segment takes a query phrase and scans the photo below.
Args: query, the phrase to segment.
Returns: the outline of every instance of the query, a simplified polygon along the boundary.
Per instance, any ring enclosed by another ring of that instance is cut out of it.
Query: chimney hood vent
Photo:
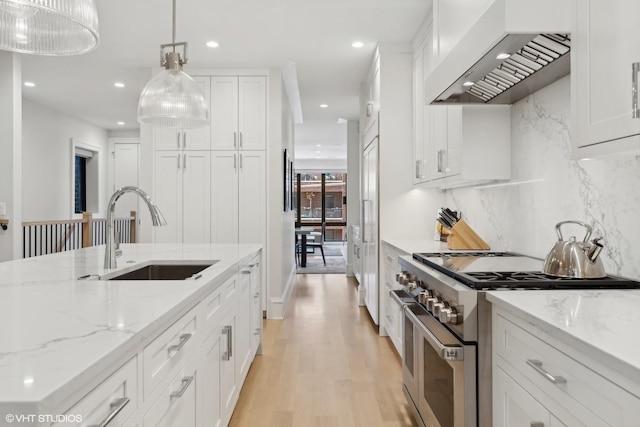
[[[442,59],[425,79],[425,104],[511,104],[570,73],[570,54],[571,40],[569,32],[570,23],[568,1],[540,0],[536,2],[517,0],[496,0],[446,56]],[[553,3],[554,15],[545,14],[545,3]]]

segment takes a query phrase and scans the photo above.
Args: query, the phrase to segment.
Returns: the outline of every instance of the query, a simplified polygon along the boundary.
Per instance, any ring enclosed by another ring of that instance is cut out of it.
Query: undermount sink
[[[113,275],[106,275],[101,278],[104,280],[176,280],[197,279],[199,273],[217,262],[218,261],[209,261],[206,263],[190,264],[176,263],[149,264],[136,269]]]

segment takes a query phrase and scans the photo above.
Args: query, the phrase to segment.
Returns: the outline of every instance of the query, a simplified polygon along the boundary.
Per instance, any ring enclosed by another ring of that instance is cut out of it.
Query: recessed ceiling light
[[[360,41],[357,41],[352,43],[352,47],[356,48],[360,48],[364,46],[364,43]]]
[[[115,82],[114,85],[115,87],[120,88],[124,88],[125,86],[125,84],[121,82]]]
[[[215,41],[208,41],[206,44],[206,46],[213,48],[219,47],[219,43]]]
[[[35,83],[29,81],[25,81],[24,84],[24,86],[31,87],[35,87]]]
[[[122,126],[126,125],[124,124],[126,123],[122,121],[118,121],[117,124],[117,125]]]
[[[328,108],[328,104],[320,104],[320,108]]]
[[[508,53],[501,53],[497,55],[496,58],[497,59],[501,60],[509,58],[512,55]]]
[[[467,87],[472,86],[476,83],[473,82],[471,81],[467,81],[463,83],[463,86]]]
[[[321,144],[317,144],[316,147],[321,147],[322,145]]]

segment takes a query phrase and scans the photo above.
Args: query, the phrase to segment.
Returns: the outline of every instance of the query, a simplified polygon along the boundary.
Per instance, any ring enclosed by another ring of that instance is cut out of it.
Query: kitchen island
[[[487,298],[493,305],[493,412],[494,426],[523,425],[527,423],[543,422],[545,426],[559,421],[566,425],[595,425],[635,426],[640,416],[640,340],[638,330],[640,323],[640,290],[557,290],[520,292],[508,291],[487,291]]]
[[[2,327],[0,348],[0,425],[18,422],[22,425],[50,425],[51,421],[62,421],[61,425],[76,425],[69,416],[84,416],[82,424],[98,424],[113,412],[109,406],[118,388],[127,395],[128,417],[131,425],[148,423],[147,415],[155,410],[172,378],[184,370],[188,361],[196,367],[193,371],[206,371],[201,362],[208,356],[199,348],[210,342],[229,350],[225,360],[231,360],[231,349],[248,347],[243,340],[261,336],[261,328],[248,330],[262,321],[248,318],[253,311],[259,312],[260,274],[254,271],[260,264],[261,247],[256,244],[203,245],[191,244],[123,244],[117,270],[127,271],[151,263],[214,263],[190,280],[105,280],[100,277],[114,272],[103,268],[104,246],[0,263],[0,320]],[[80,414],[81,403],[92,390],[112,377],[116,371],[129,372],[129,378],[105,395],[106,407]],[[234,362],[231,397],[220,405],[234,405],[248,367],[240,353]],[[214,321],[233,323],[217,339],[211,331],[220,332]],[[214,378],[222,377],[229,384],[229,374],[222,371],[214,374]],[[191,418],[199,424],[204,414],[196,414]],[[164,413],[175,416],[175,409],[167,408]],[[245,278],[257,278],[257,284],[246,282]],[[249,363],[259,344],[250,344],[253,351]],[[221,415],[225,424],[231,412]],[[126,419],[122,419],[114,425],[124,425]],[[186,379],[180,376],[177,388]],[[166,346],[157,340],[161,338],[167,340]],[[177,395],[170,393],[172,403]]]

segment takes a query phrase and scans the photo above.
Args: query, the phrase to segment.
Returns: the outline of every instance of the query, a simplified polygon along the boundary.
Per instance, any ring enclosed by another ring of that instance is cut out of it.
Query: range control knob
[[[404,286],[405,286],[409,283],[408,282],[414,279],[414,277],[411,273],[404,271],[396,274],[396,278],[397,282]]]
[[[439,317],[440,322],[447,324],[456,325],[461,323],[461,317],[455,307],[447,306],[440,310],[438,317]]]
[[[443,303],[441,298],[436,296],[433,296],[426,299],[426,306],[428,311],[433,313],[435,305],[435,304],[439,304]]]
[[[433,304],[433,314],[436,318],[440,318],[440,313],[447,308],[448,308],[448,304],[446,302],[442,301],[441,302],[437,302]]]
[[[415,291],[419,286],[420,288],[420,282],[415,280],[408,280],[406,284],[410,291]]]

